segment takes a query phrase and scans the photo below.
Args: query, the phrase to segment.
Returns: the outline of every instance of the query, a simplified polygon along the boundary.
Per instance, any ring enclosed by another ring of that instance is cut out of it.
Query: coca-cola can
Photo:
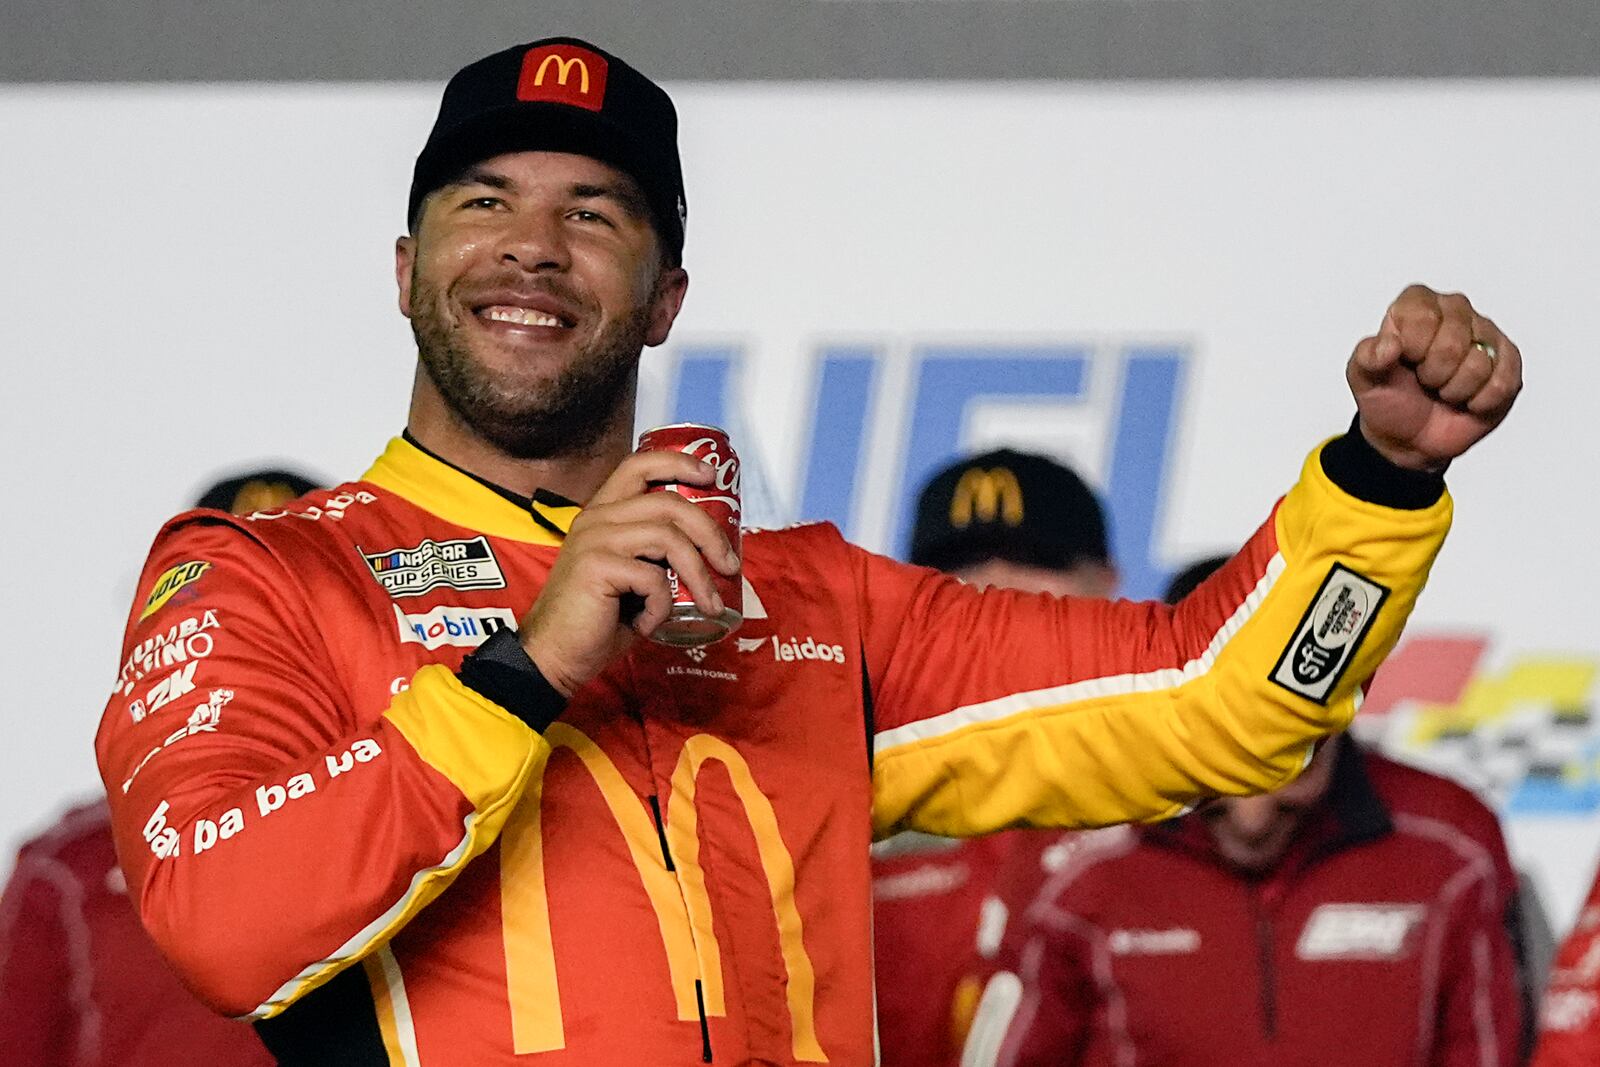
[[[651,485],[648,491],[673,492],[701,507],[718,522],[737,556],[741,554],[741,526],[740,463],[725,431],[717,427],[691,423],[679,423],[648,429],[639,436],[638,451],[679,451],[707,463],[716,470],[713,483],[705,486],[665,483]],[[652,640],[676,647],[697,647],[717,642],[737,630],[742,622],[742,573],[727,576],[712,568],[712,577],[725,609],[715,617],[704,612],[695,604],[692,594],[673,568],[667,567],[667,576],[673,599],[672,614],[649,635]]]

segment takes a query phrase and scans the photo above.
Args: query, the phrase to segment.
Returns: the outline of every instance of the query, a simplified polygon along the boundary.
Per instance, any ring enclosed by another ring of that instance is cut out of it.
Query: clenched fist
[[[1461,294],[1440,294],[1420,284],[1409,286],[1389,308],[1377,334],[1359,342],[1347,366],[1347,379],[1358,405],[1362,435],[1391,462],[1410,469],[1439,472],[1503,421],[1522,387],[1522,358],[1515,344]]]

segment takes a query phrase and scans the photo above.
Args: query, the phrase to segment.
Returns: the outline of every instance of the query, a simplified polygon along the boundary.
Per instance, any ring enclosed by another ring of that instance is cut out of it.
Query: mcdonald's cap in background
[[[296,471],[272,468],[251,471],[217,481],[202,492],[195,503],[195,507],[215,509],[241,515],[275,508],[321,487],[319,483]]]
[[[1094,493],[1074,471],[1047,457],[1005,449],[965,458],[934,475],[919,495],[910,553],[911,562],[950,571],[996,559],[1037,567],[1065,569],[1083,561],[1109,562],[1106,523],[1102,508]]]
[[[633,177],[647,198],[664,249],[673,263],[681,260],[687,209],[677,142],[677,115],[665,90],[615,56],[577,38],[553,37],[509,48],[473,62],[456,73],[447,84],[435,124],[415,166],[408,207],[407,221],[414,231],[424,199],[475,164],[501,154],[523,151],[555,151],[584,155],[614,166]]]

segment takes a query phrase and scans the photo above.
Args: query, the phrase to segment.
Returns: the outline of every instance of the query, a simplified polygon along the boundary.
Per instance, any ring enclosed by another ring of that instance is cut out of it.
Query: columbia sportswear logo
[[[738,646],[741,653],[755,652],[763,648],[770,648],[774,659],[783,662],[793,662],[799,660],[811,660],[844,664],[845,654],[842,645],[821,643],[809,635],[802,639],[791,637],[737,638]]]

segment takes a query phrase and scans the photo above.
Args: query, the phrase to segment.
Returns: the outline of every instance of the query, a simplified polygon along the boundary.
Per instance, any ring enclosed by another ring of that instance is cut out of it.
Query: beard
[[[608,326],[592,341],[579,347],[569,364],[553,374],[533,380],[495,373],[474,355],[462,328],[449,322],[442,291],[414,276],[411,324],[422,366],[452,411],[475,433],[506,455],[519,459],[548,459],[591,454],[602,437],[626,414],[631,429],[631,412],[620,411],[632,395],[637,368],[648,330],[651,304],[646,303]]]

